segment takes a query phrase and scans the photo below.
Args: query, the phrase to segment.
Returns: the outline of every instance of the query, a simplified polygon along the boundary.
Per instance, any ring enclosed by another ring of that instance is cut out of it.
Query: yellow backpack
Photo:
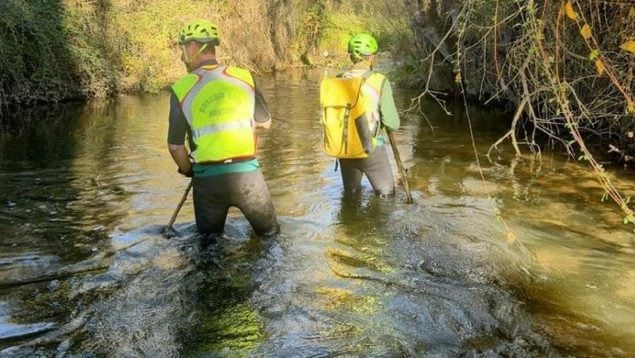
[[[322,110],[322,122],[324,130],[324,150],[330,156],[338,158],[366,158],[375,147],[376,141],[369,127],[369,123],[366,117],[364,100],[361,94],[361,89],[366,77],[342,78],[327,78],[322,79],[320,86],[320,102]]]

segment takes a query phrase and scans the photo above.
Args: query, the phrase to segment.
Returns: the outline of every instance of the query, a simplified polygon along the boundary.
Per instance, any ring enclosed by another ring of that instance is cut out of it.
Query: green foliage
[[[0,101],[3,107],[19,98],[29,102],[45,99],[58,100],[61,92],[75,90],[68,85],[72,82],[73,74],[63,70],[69,67],[71,59],[64,46],[65,40],[61,35],[60,14],[59,10],[47,2],[34,4],[26,1],[9,1],[0,3],[0,34],[1,39],[0,44]]]
[[[374,24],[364,21],[361,17],[353,16],[343,13],[333,12],[326,18],[325,25],[325,29],[320,42],[318,50],[326,50],[330,52],[338,52],[342,53],[347,51],[347,44],[350,37],[356,33],[367,32],[374,35],[376,31],[373,31]]]
[[[518,104],[527,97],[532,110],[526,112],[528,120],[537,130],[523,133],[545,133],[551,143],[566,142],[567,132],[575,131],[590,138],[602,138],[594,144],[604,145],[605,140],[620,148],[621,160],[633,157],[635,142],[627,134],[632,132],[635,110],[633,91],[635,80],[633,68],[635,8],[619,2],[602,2],[602,7],[589,0],[548,2],[513,0],[435,0],[405,0],[410,7],[424,72],[418,72],[415,65],[410,77],[424,79],[426,94],[439,91],[464,93],[488,103],[494,102]],[[462,75],[461,88],[451,88],[456,77],[447,71],[448,63],[458,64]],[[534,151],[543,139],[532,134],[525,138]],[[568,124],[567,115],[575,119],[576,123]]]
[[[101,32],[99,15],[101,2],[76,4],[71,2],[61,4],[57,1],[28,1],[13,0],[0,3],[0,65],[1,101],[4,108],[11,104],[26,104],[34,102],[53,102],[71,98],[80,98],[106,95],[112,92],[114,80],[110,66],[110,61],[105,55],[102,39],[98,36]]]
[[[138,3],[132,2],[113,7],[110,17],[110,29],[108,36],[119,58],[117,70],[121,89],[126,92],[138,91],[151,92],[156,92],[168,85],[168,79],[176,77],[169,75],[173,65],[178,62],[178,51],[176,45],[176,35],[181,26],[191,18],[183,18],[197,10],[193,8],[194,1],[187,7],[176,1],[158,0],[144,6],[142,11],[137,10]],[[173,14],[183,14],[186,16],[178,17]]]
[[[380,51],[394,50],[408,32],[408,23],[391,20],[395,18],[407,19],[404,10],[387,1],[279,0],[242,0],[238,2],[226,0],[96,0],[92,1],[74,0],[6,0],[0,2],[0,107],[6,110],[9,104],[23,105],[33,102],[52,102],[76,98],[104,97],[121,92],[155,92],[165,88],[183,74],[184,68],[180,60],[180,50],[176,44],[176,35],[183,24],[195,18],[207,18],[219,25],[221,44],[217,53],[221,62],[238,65],[257,71],[268,71],[298,64],[301,55],[318,57],[325,51],[339,55],[345,60],[346,42],[351,34],[362,31],[372,33],[379,41]]]
[[[413,35],[410,29],[406,10],[402,3],[385,0],[373,1],[354,0],[345,2],[322,0],[311,4],[303,13],[296,25],[299,33],[295,40],[295,47],[298,53],[307,56],[311,56],[311,64],[330,64],[341,65],[349,63],[347,52],[347,43],[350,37],[357,33],[364,32],[372,34],[378,41],[380,53],[388,51],[394,56],[401,56],[409,53],[413,42]]]

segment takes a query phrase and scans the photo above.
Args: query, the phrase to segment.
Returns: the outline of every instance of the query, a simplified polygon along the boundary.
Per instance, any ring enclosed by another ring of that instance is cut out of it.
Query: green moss
[[[197,335],[201,343],[198,347],[198,351],[187,354],[189,356],[203,356],[208,352],[228,351],[233,352],[235,356],[243,356],[246,354],[239,354],[240,351],[244,353],[254,348],[256,344],[263,340],[262,327],[262,323],[256,311],[248,305],[244,304],[237,304],[226,308],[221,312],[211,315],[209,319],[203,321],[200,330]]]

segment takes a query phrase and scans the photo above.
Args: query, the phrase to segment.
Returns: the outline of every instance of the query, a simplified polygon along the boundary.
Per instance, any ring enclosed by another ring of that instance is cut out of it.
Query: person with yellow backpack
[[[268,129],[271,124],[271,117],[263,97],[257,87],[250,71],[238,67],[221,65],[217,62],[215,48],[220,42],[217,26],[206,20],[193,20],[180,31],[178,42],[182,51],[181,59],[189,72],[173,84],[171,91],[168,136],[169,151],[181,174],[192,178],[194,206],[197,230],[203,235],[203,245],[207,244],[208,234],[219,234],[223,232],[229,206],[238,207],[250,223],[256,233],[261,236],[270,236],[279,233],[279,226],[269,191],[259,167],[259,163],[256,157],[256,127]],[[187,135],[189,151],[184,143]]]
[[[388,80],[383,74],[373,71],[374,56],[378,50],[377,42],[372,35],[361,33],[351,37],[348,43],[348,52],[353,63],[352,67],[334,78],[323,78],[320,87],[320,100],[323,111],[324,145],[325,153],[336,158],[341,168],[341,175],[345,193],[360,193],[362,175],[365,174],[377,195],[381,197],[393,196],[395,191],[394,179],[385,144],[386,140],[381,132],[383,127],[388,131],[396,131],[401,124],[395,105],[391,86]]]

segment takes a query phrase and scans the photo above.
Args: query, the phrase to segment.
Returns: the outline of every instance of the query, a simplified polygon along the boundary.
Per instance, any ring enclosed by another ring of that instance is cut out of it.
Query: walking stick
[[[167,226],[164,231],[164,232],[169,239],[171,236],[178,235],[178,233],[173,227],[173,225],[179,212],[187,198],[188,195],[193,185],[193,180],[191,180],[186,188],[184,193],[173,214]]]
[[[401,178],[402,183],[406,192],[406,197],[407,195],[406,202],[407,204],[411,204],[414,202],[412,197],[406,177],[406,172],[403,166],[398,149],[396,143],[393,132],[387,131],[389,139],[392,149],[394,156]]]

